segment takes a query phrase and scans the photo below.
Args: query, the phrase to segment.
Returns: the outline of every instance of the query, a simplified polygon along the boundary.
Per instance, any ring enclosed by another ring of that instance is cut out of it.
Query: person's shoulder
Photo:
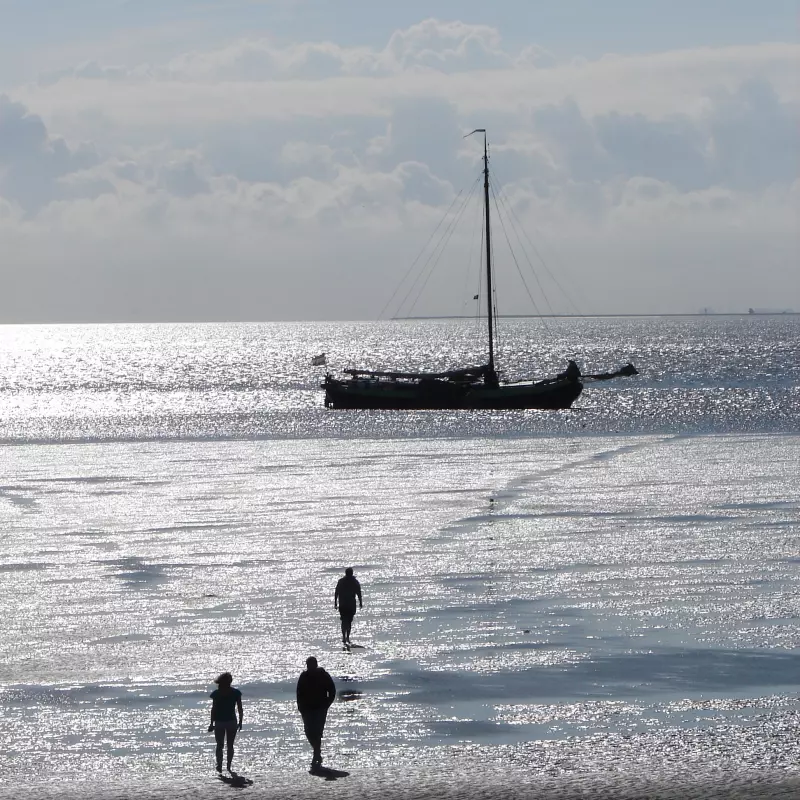
[[[210,693],[210,698],[215,699],[218,695],[219,690],[217,688]]]
[[[241,698],[242,694],[241,690],[235,687],[232,687],[231,690],[233,695],[237,698]]]

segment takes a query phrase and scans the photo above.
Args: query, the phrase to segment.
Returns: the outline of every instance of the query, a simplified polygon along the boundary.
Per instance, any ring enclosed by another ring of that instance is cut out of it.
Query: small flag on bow
[[[311,366],[317,366],[326,365],[327,363],[326,355],[324,352],[314,357],[311,360]]]

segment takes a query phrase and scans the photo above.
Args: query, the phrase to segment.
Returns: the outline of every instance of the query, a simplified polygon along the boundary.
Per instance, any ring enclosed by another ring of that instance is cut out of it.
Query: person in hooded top
[[[575,382],[579,380],[581,376],[581,371],[577,364],[574,360],[569,360],[566,371],[563,373],[565,377],[571,381]]]
[[[300,674],[296,688],[297,705],[303,721],[305,735],[313,750],[311,769],[315,770],[322,765],[321,742],[329,708],[336,696],[336,688],[331,676],[319,666],[316,658],[312,656],[306,659],[306,670]]]

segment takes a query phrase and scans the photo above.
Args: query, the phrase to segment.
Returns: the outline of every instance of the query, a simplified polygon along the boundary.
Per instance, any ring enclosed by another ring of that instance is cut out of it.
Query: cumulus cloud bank
[[[9,320],[373,318],[458,191],[469,188],[480,166],[476,143],[461,136],[476,126],[489,128],[495,171],[509,210],[590,301],[582,312],[648,312],[800,305],[796,264],[798,196],[796,126],[799,102],[789,75],[799,51],[795,45],[772,44],[560,63],[533,43],[513,53],[491,27],[427,20],[393,34],[384,48],[345,47],[329,42],[281,46],[264,39],[243,39],[214,51],[187,53],[164,64],[106,65],[90,63],[49,75],[0,99],[0,233],[5,245],[0,313]],[[462,299],[450,291],[473,236],[459,228],[441,269],[452,277],[435,282],[419,313],[458,313]],[[525,312],[509,274],[508,312]],[[557,311],[568,311],[558,296],[549,298]]]

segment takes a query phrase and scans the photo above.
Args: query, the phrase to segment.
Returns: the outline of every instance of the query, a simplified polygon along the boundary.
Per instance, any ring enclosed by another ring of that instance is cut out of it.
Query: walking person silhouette
[[[234,741],[237,733],[242,727],[243,718],[242,695],[240,690],[232,686],[232,676],[228,671],[218,676],[214,682],[219,686],[210,695],[212,702],[208,732],[214,731],[216,742],[216,772],[222,772],[222,765],[223,747],[227,741],[227,769],[230,773],[234,752]],[[238,723],[236,717],[238,711]]]
[[[334,598],[334,608],[338,608],[340,613],[342,641],[345,646],[349,645],[352,622],[356,612],[356,598],[359,608],[363,608],[361,587],[359,581],[355,578],[352,567],[348,567],[345,571],[345,576],[337,582]]]
[[[297,706],[303,720],[305,735],[313,750],[311,771],[318,769],[322,765],[321,743],[328,710],[336,695],[335,685],[331,677],[323,668],[319,667],[316,658],[312,656],[306,659],[306,670],[300,674],[296,688]]]

